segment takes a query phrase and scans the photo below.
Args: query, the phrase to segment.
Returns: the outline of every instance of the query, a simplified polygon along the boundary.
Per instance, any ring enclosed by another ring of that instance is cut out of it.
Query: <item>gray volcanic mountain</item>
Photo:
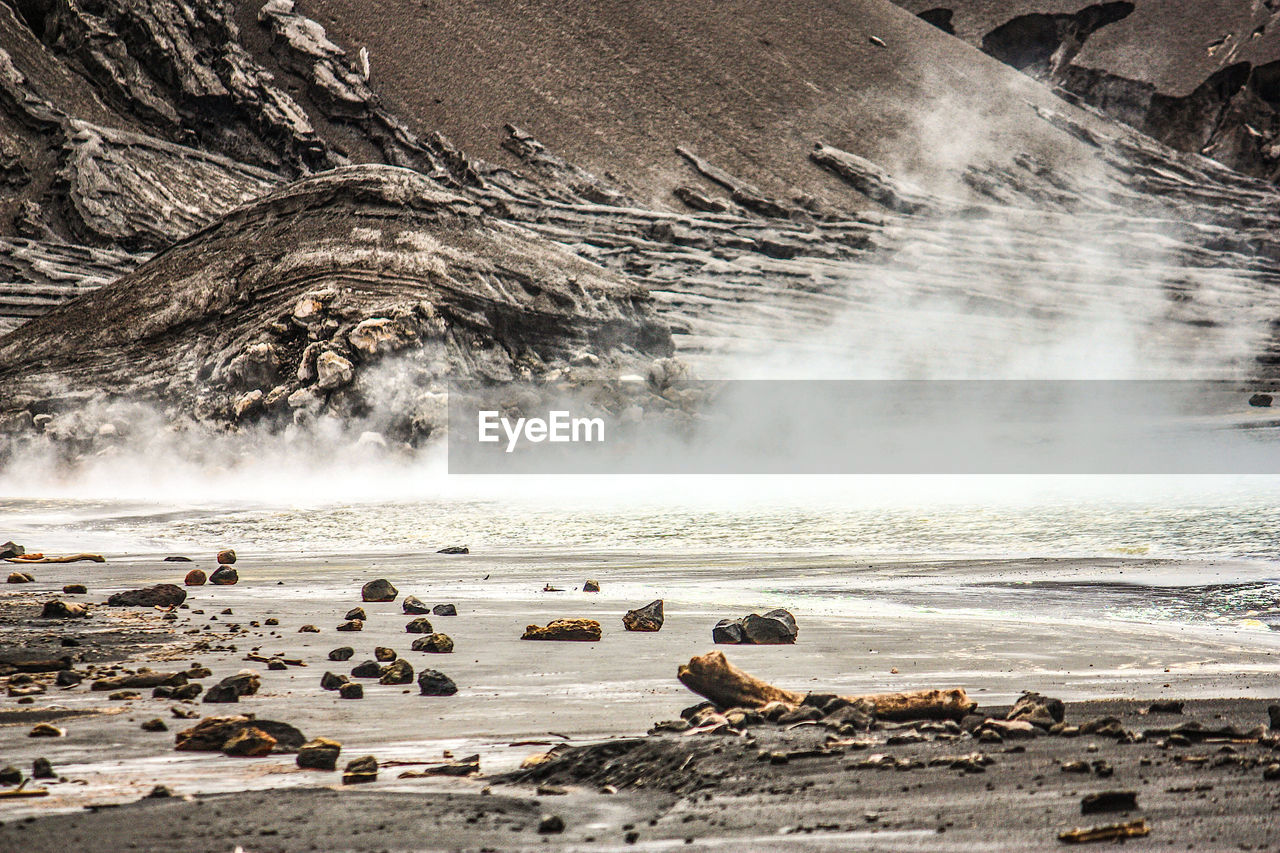
[[[151,400],[171,413],[225,424],[320,409],[345,417],[371,406],[366,391],[400,359],[429,391],[444,377],[549,381],[569,375],[617,376],[673,351],[702,375],[1229,375],[1265,387],[1275,363],[1277,189],[1198,155],[1167,132],[1174,149],[1093,108],[1058,97],[1098,37],[1134,17],[1116,4],[991,35],[985,24],[878,0],[751,2],[406,2],[166,0],[0,0],[0,321],[18,329],[0,340],[0,409],[15,429],[44,428],[89,400]]]

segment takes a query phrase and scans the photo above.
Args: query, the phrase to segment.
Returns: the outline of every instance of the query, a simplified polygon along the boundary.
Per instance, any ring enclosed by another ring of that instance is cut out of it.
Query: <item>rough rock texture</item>
[[[660,630],[664,622],[663,601],[659,599],[637,609],[627,611],[624,615],[623,620],[624,627],[627,631],[646,632],[655,632]]]
[[[149,588],[125,591],[111,595],[106,602],[108,606],[117,607],[172,607],[182,604],[188,595],[182,588],[173,584],[160,584]]]
[[[527,640],[568,641],[583,641],[592,642],[599,641],[601,637],[600,623],[594,620],[577,618],[579,619],[558,619],[550,621],[546,626],[528,625],[521,639]]]

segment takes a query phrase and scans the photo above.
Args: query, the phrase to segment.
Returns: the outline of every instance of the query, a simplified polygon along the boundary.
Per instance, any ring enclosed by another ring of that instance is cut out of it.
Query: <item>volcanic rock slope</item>
[[[900,5],[995,57],[1180,150],[1205,154],[1242,172],[1275,181],[1280,175],[1280,5],[1270,0],[1243,2],[1132,0],[1093,3],[1052,0],[901,0]]]
[[[1047,88],[887,1],[429,3],[272,2],[0,0],[0,175],[6,183],[0,206],[0,312],[13,323],[122,276],[0,340],[0,406],[29,418],[101,394],[152,395],[222,419],[252,414],[285,397],[304,409],[330,398],[387,351],[434,346],[449,370],[499,379],[531,361],[601,355],[616,369],[669,352],[671,344],[704,375],[826,364],[839,373],[866,372],[881,339],[911,328],[928,340],[899,342],[876,368],[942,373],[964,364],[976,371],[1069,328],[1123,330],[1147,367],[1267,370],[1276,297],[1275,189],[1204,158],[1174,151],[1096,113],[1062,102]],[[1065,338],[1069,362],[1089,365]]]

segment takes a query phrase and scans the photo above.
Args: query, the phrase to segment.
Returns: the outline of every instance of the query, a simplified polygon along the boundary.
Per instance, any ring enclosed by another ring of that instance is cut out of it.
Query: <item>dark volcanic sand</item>
[[[463,849],[520,849],[957,850],[1053,848],[1060,830],[1145,818],[1152,829],[1149,837],[1128,841],[1136,849],[1277,849],[1275,829],[1280,819],[1280,781],[1263,781],[1263,771],[1280,753],[1265,743],[1207,743],[1163,749],[1154,739],[1128,745],[1094,735],[979,744],[969,736],[888,747],[883,741],[910,729],[882,730],[858,737],[878,743],[775,763],[759,754],[814,750],[828,734],[810,725],[784,732],[767,725],[746,736],[655,736],[575,749],[516,783],[501,779],[395,783],[396,769],[385,770],[378,784],[336,790],[319,788],[152,800],[104,810],[16,820],[0,826],[0,850],[45,851],[83,850],[228,851],[239,845],[247,851]],[[1133,731],[1168,728],[1193,719],[1210,728],[1230,724],[1247,731],[1267,721],[1265,700],[1207,700],[1188,702],[1185,715],[1143,714],[1146,702],[1093,702],[1068,705],[1068,723],[1113,714]],[[968,773],[943,766],[908,769],[857,769],[853,766],[881,753],[900,761],[976,752],[994,759],[983,773]],[[1136,791],[1139,810],[1081,816],[1080,800],[1085,794],[1116,790]],[[1079,761],[1110,763],[1114,775],[1062,772],[1060,763]],[[560,815],[567,826],[563,834],[541,835],[536,828],[545,814]],[[565,787],[567,794],[536,794],[538,782]],[[607,783],[619,789],[615,795],[600,792]]]

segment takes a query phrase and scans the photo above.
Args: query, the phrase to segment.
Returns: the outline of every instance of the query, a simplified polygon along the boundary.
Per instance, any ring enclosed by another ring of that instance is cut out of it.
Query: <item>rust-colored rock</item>
[[[594,642],[601,640],[601,628],[598,621],[587,619],[557,619],[550,622],[545,626],[529,625],[520,639],[527,640],[570,641]]]
[[[207,578],[206,573],[199,569],[193,569],[184,577],[184,584],[187,586],[196,586],[205,585]]]

